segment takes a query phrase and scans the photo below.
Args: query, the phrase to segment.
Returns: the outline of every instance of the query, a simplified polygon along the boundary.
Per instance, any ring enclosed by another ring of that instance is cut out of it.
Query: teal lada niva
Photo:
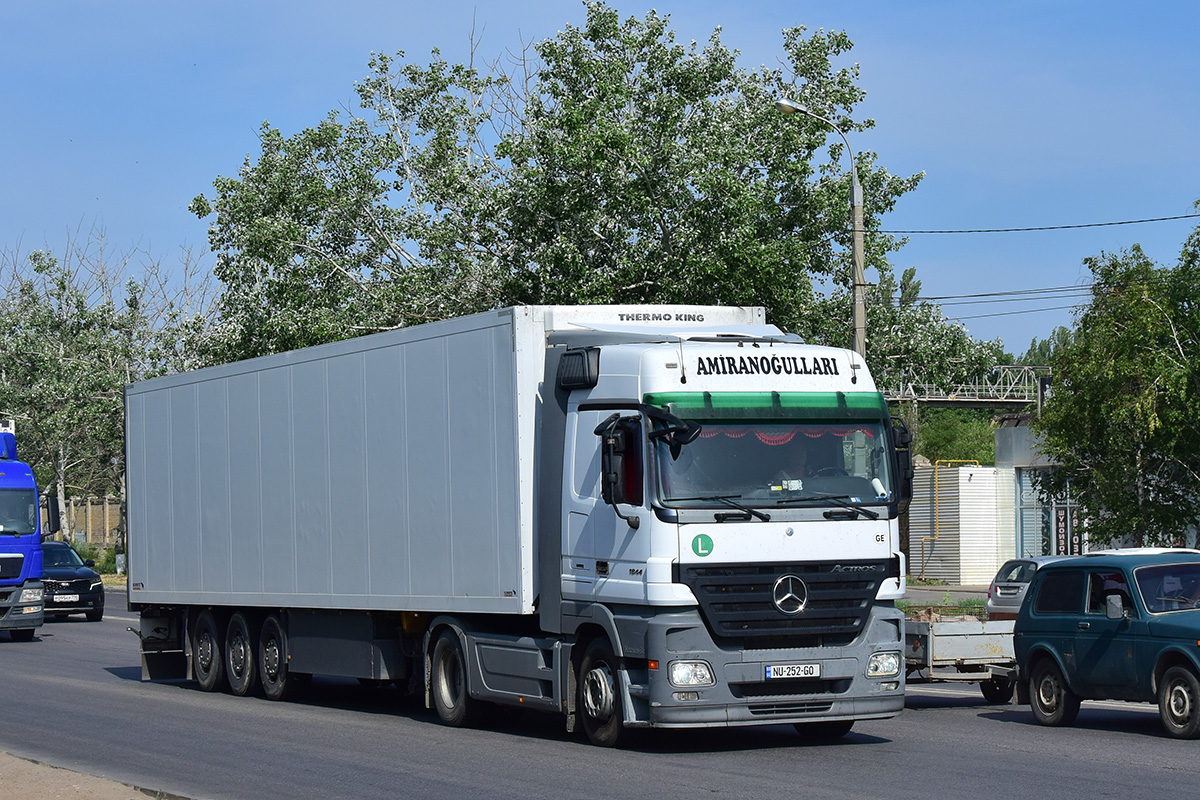
[[[1094,553],[1045,565],[1034,577],[1014,625],[1014,652],[1035,719],[1044,726],[1068,725],[1076,718],[1082,700],[1112,699],[1139,702],[1157,702],[1163,727],[1174,738],[1200,737],[1200,550],[1142,548]]]

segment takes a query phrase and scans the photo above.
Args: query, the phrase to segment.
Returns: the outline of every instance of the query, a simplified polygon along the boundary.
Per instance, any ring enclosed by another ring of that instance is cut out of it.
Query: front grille
[[[785,702],[769,704],[753,704],[748,706],[749,713],[759,716],[793,716],[797,714],[809,714],[824,713],[830,711],[833,706],[832,702]]]
[[[742,641],[752,640],[755,647],[783,646],[796,647],[847,646],[861,634],[880,585],[888,573],[888,563],[884,561],[866,562],[859,561],[796,564],[732,565],[685,565],[680,570],[679,581],[690,587],[700,604],[701,612],[712,634],[718,639]],[[807,589],[807,602],[800,613],[788,615],[779,610],[772,601],[775,583],[786,574],[800,577]]]
[[[833,680],[773,680],[750,683],[730,683],[730,692],[737,698],[792,697],[798,695],[842,694],[849,691],[852,682],[849,678]]]
[[[15,555],[0,558],[0,578],[6,579],[19,577],[23,567],[24,555]]]
[[[67,581],[49,580],[43,579],[44,586],[47,591],[60,592],[87,592],[91,587],[92,579],[87,578],[83,579]]]

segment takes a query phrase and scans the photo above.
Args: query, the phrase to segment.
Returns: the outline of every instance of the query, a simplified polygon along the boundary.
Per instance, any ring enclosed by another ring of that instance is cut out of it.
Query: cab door
[[[569,429],[572,445],[565,453],[564,474],[570,478],[564,481],[563,598],[582,600],[643,600],[645,596],[645,568],[649,554],[648,537],[638,533],[645,521],[644,429],[641,417],[629,409],[590,409],[574,412]],[[624,418],[627,446],[636,450],[636,459],[631,452],[625,463],[641,490],[634,503],[620,505],[622,515],[638,517],[638,530],[619,516],[616,508],[603,500],[603,439],[594,431],[614,414]]]

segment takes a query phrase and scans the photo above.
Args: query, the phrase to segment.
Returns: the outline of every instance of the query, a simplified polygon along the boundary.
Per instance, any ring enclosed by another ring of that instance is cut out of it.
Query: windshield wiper
[[[677,498],[665,498],[665,502],[706,501],[717,501],[753,516],[765,522],[769,522],[771,518],[769,514],[742,504],[735,501],[743,496],[739,494],[733,495],[714,495]],[[721,515],[717,515],[718,520],[723,521]]]
[[[776,505],[789,505],[799,503],[808,503],[816,501],[828,501],[847,509],[861,513],[871,520],[878,520],[879,513],[867,508],[860,502],[856,502],[850,495],[829,495],[817,494],[810,497],[778,500]]]

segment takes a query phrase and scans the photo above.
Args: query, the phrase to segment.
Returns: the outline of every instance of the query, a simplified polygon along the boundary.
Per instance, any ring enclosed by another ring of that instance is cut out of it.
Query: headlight
[[[90,585],[90,589],[93,590],[101,586],[103,582],[101,578],[93,581]]]
[[[41,601],[43,598],[43,588],[26,588],[22,590],[19,600],[20,603],[28,603]]]
[[[712,670],[708,663],[701,661],[677,661],[671,663],[669,669],[669,680],[673,686],[709,686],[715,683]]]
[[[871,654],[868,661],[866,675],[870,678],[879,678],[892,677],[899,674],[901,667],[901,658],[899,653],[893,652]]]

